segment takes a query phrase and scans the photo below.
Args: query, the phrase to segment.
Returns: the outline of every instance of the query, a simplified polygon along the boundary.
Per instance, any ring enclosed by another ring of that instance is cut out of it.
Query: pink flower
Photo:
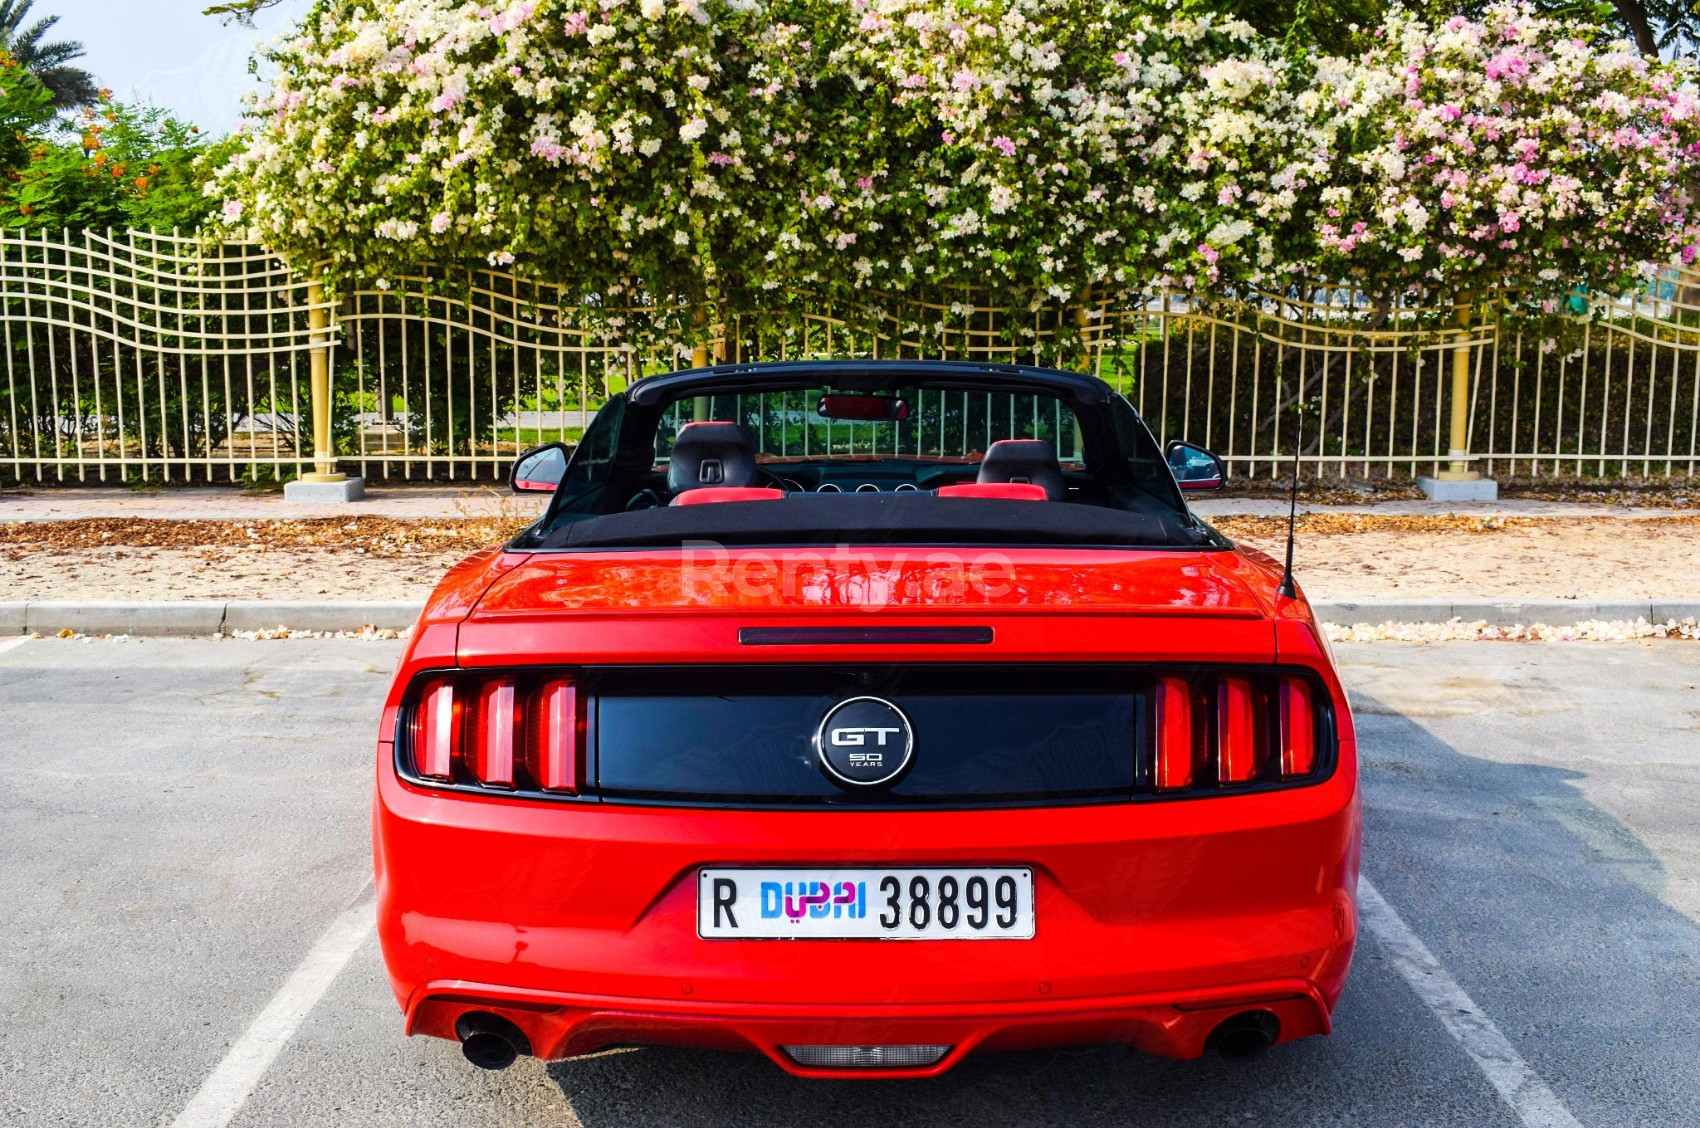
[[[1219,260],[1220,255],[1218,251],[1207,243],[1200,243],[1196,249],[1200,256],[1204,258],[1206,262],[1213,265]]]
[[[733,164],[736,160],[731,156],[723,152],[716,151],[710,153],[707,158],[708,162],[714,165],[723,166]]]
[[[433,218],[430,226],[433,234],[440,234],[447,230],[452,222],[451,216],[446,212],[439,212]]]
[[[1453,121],[1457,120],[1461,115],[1461,111],[1458,106],[1447,104],[1440,107],[1437,112],[1440,117],[1444,120]]]
[[[992,139],[991,146],[1007,157],[1012,157],[1016,150],[1016,144],[1012,139],[1006,136],[999,136]]]
[[[868,177],[862,177],[855,181],[856,186],[863,191],[867,191],[872,189],[874,182],[872,178]]]
[[[1519,50],[1512,48],[1500,53],[1489,60],[1485,67],[1486,76],[1490,80],[1510,79],[1514,82],[1528,73],[1529,69],[1528,63]]]
[[[1700,247],[1692,243],[1683,248],[1681,252],[1681,261],[1686,265],[1690,265],[1694,263],[1698,254],[1700,254]]]

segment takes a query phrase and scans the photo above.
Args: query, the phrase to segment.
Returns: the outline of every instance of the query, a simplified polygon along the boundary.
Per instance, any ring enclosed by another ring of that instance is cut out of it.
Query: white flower
[[[694,142],[702,137],[706,133],[708,126],[706,120],[700,116],[692,118],[680,127],[679,134],[682,140],[689,142]]]

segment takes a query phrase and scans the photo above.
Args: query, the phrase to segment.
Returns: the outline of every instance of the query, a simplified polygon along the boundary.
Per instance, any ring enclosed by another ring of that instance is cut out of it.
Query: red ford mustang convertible
[[[513,486],[553,491],[546,515],[504,547],[477,554],[449,572],[422,613],[384,709],[378,756],[374,841],[382,948],[408,1032],[458,1040],[473,1064],[500,1069],[522,1053],[552,1060],[632,1043],[754,1050],[803,1077],[914,1077],[942,1073],[971,1052],[1112,1041],[1175,1058],[1251,1055],[1274,1043],[1326,1032],[1353,952],[1360,829],[1354,733],[1324,639],[1303,597],[1282,595],[1280,566],[1227,540],[1189,513],[1181,490],[1220,486],[1225,469],[1208,450],[1177,442],[1164,454],[1131,406],[1102,381],[1070,372],[972,363],[833,362],[717,367],[646,378],[607,403],[574,451],[544,446],[515,464]]]

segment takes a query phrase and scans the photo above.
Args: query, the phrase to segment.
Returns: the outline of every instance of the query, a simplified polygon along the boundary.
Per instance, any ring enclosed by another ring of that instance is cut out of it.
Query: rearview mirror
[[[1166,459],[1179,488],[1186,491],[1201,490],[1218,490],[1224,487],[1227,475],[1226,465],[1215,453],[1199,445],[1175,439],[1166,445]]]
[[[819,400],[817,411],[822,418],[832,420],[897,422],[907,420],[909,416],[908,405],[900,398],[875,395],[825,394]]]
[[[561,442],[552,442],[522,454],[515,462],[510,473],[510,486],[516,492],[553,492],[562,480],[571,450]]]

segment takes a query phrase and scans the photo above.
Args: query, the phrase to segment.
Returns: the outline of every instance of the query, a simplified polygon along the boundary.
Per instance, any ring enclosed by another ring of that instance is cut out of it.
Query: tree
[[[45,36],[58,21],[59,16],[47,16],[25,27],[25,21],[32,9],[34,0],[0,0],[0,46],[22,66],[36,76],[53,95],[56,108],[63,109],[92,105],[96,101],[98,92],[94,77],[87,71],[68,64],[84,55],[83,45],[76,41],[44,41]]]
[[[1597,25],[1608,37],[1630,39],[1642,54],[1651,57],[1694,57],[1700,53],[1700,0],[1534,0],[1533,7],[1542,14]],[[1432,22],[1441,22],[1455,14],[1477,19],[1492,5],[1492,0],[1427,0],[1412,6]]]
[[[201,132],[158,108],[121,105],[103,97],[75,119],[75,135],[50,130],[41,116],[29,119],[32,104],[20,82],[14,94],[1,79],[0,90],[10,96],[0,102],[0,130],[8,118],[17,117],[25,128],[13,130],[26,157],[6,170],[7,182],[0,186],[0,227],[19,229],[50,228],[197,228],[212,208],[204,192],[205,173],[198,160],[207,147]],[[22,77],[37,88],[46,119],[53,116],[46,92],[26,74]],[[16,114],[6,113],[13,101],[19,106]]]
[[[251,27],[257,14],[282,2],[282,0],[230,0],[230,2],[216,4],[203,10],[204,15],[217,16],[226,23],[234,22]]]
[[[1700,47],[1700,4],[1693,0],[1610,0],[1610,4],[1597,4],[1602,15],[1614,19],[1629,35],[1643,54],[1653,58],[1663,54],[1694,56]],[[1551,5],[1562,12],[1585,6],[1572,3],[1568,6]]]
[[[7,184],[0,189],[3,193],[11,184],[20,180],[38,145],[37,135],[51,123],[55,115],[50,92],[4,51],[0,49],[0,175]]]
[[[1301,54],[1319,49],[1331,53],[1346,53],[1354,48],[1357,34],[1382,22],[1389,6],[1386,0],[1185,0],[1178,6],[1187,11],[1209,12],[1244,20],[1262,34],[1285,42],[1290,53]]]

